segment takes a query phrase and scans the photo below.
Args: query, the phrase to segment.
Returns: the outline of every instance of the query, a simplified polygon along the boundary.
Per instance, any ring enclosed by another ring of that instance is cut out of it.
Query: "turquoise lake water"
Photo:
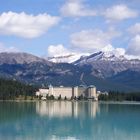
[[[0,140],[140,140],[140,104],[127,104],[109,103],[87,102],[81,102],[59,101],[50,101],[48,102],[43,101],[39,102],[0,102]]]

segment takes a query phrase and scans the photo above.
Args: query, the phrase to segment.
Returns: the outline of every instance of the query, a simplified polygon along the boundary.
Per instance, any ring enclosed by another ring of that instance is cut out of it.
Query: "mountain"
[[[73,63],[77,65],[79,64],[92,63],[94,61],[119,61],[128,60],[124,57],[126,56],[116,55],[115,53],[111,52],[104,52],[100,51],[100,52],[95,53],[88,56],[83,57],[83,56],[78,60]]]
[[[5,53],[0,53],[0,64],[26,64],[24,63],[28,64],[34,62],[49,63],[51,63],[46,60],[38,57],[31,54],[23,53],[11,53],[3,52]]]
[[[119,83],[123,85],[128,85],[126,86],[132,87],[138,90],[140,86],[140,72],[130,70],[126,70],[126,71],[121,72],[109,78],[108,80],[114,83]]]
[[[90,73],[90,66],[88,69],[88,67],[80,69],[80,68],[71,64],[66,63],[54,64],[50,66],[49,65],[38,62],[33,62],[35,63],[25,64],[6,64],[0,65],[0,76],[5,78],[12,79],[24,82],[30,84],[48,85],[51,84],[54,86],[59,86],[61,85],[66,86],[70,86],[87,85],[87,86],[92,84],[96,85],[97,89],[100,90],[106,91],[113,90],[130,91],[136,91],[133,88],[117,84],[111,82],[104,79],[101,79],[96,77]]]
[[[105,78],[105,79],[109,77],[113,76],[121,72],[125,71],[129,69],[135,71],[140,71],[140,60],[136,59],[132,59],[130,60],[125,57],[126,56],[120,55],[116,55],[115,53],[109,52],[98,52],[93,54],[92,54],[88,56],[82,57],[78,60],[73,63],[73,64],[78,66],[81,67],[89,65],[92,67],[92,74],[97,77],[101,78]]]
[[[129,60],[125,58],[121,57],[117,58],[117,56],[107,57],[103,52],[99,52],[88,56],[84,56],[82,57],[78,60],[73,63],[54,63],[27,53],[0,53],[0,77],[17,80],[27,83],[32,84],[47,85],[51,84],[55,86],[59,86],[62,85],[66,86],[89,85],[94,85],[96,86],[98,90],[109,91],[109,90],[130,91],[139,91],[140,89],[139,82],[137,78],[140,78],[136,76],[135,77],[135,81],[133,82],[132,81],[134,80],[128,77],[132,75],[126,74],[128,69],[129,70],[134,72],[138,72],[134,74],[136,75],[139,73],[140,65],[140,64],[139,60]],[[128,80],[123,82],[119,82],[119,80],[124,81],[121,79],[126,79]],[[132,82],[133,84],[133,85],[129,83]],[[138,86],[133,86],[136,85]]]

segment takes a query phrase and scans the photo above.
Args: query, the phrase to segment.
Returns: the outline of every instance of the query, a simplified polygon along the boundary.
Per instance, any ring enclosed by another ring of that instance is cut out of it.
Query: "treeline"
[[[126,93],[111,91],[107,94],[109,95],[99,95],[98,99],[102,101],[140,101],[140,92]]]
[[[21,97],[23,98],[24,96],[24,99],[27,99],[28,96],[31,97],[35,96],[36,87],[29,85],[27,85],[23,83],[17,81],[11,80],[0,79],[0,100],[13,100]]]

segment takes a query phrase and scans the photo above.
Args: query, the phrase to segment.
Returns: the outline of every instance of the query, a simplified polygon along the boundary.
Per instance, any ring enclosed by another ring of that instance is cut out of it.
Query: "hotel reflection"
[[[39,114],[41,116],[47,116],[51,118],[52,117],[62,118],[65,117],[71,117],[78,118],[79,116],[83,118],[86,118],[86,116],[90,116],[91,118],[95,118],[97,114],[98,113],[100,112],[99,105],[97,102],[79,102],[63,101],[42,101],[40,102],[36,102],[36,110],[37,114]]]

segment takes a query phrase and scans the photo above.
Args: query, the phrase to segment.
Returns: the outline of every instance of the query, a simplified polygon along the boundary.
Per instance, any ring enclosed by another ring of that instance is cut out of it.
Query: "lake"
[[[140,140],[140,104],[118,103],[110,103],[86,102],[80,102],[74,101],[76,102],[66,101],[40,101],[36,102],[0,102],[0,140]]]

